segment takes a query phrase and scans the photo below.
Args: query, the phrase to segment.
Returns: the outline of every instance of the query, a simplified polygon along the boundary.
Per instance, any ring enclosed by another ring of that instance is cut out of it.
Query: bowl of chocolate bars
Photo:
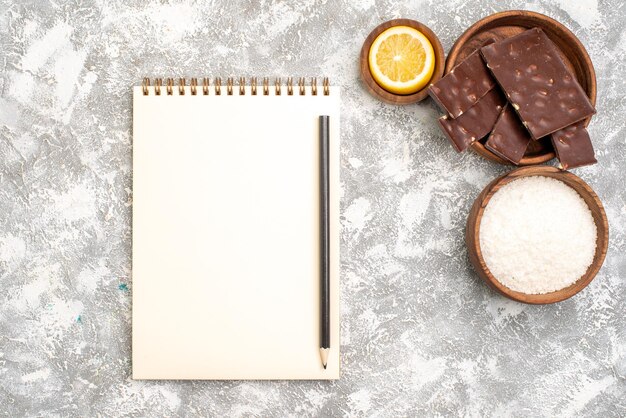
[[[557,21],[538,13],[523,11],[508,11],[489,16],[473,25],[457,40],[448,57],[443,77],[429,87],[429,93],[444,113],[438,120],[441,129],[457,152],[463,152],[469,148],[486,158],[503,164],[524,165],[542,164],[556,157],[562,170],[596,163],[594,151],[586,128],[595,112],[596,85],[595,72],[586,50],[574,34]]]

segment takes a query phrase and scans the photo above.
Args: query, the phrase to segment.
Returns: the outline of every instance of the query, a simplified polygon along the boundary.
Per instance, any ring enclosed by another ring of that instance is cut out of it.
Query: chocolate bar
[[[518,165],[524,154],[531,140],[529,133],[524,127],[510,104],[506,104],[497,120],[489,137],[485,144],[486,148],[502,158],[507,160],[516,165]]]
[[[552,143],[560,163],[559,168],[566,170],[572,168],[593,164],[597,162],[589,135],[584,125],[584,120],[551,134]]]
[[[481,48],[481,53],[488,67],[503,90],[511,104],[530,133],[533,139],[538,139],[586,118],[596,112],[582,88],[563,62],[556,47],[540,28],[533,28],[515,36]]]
[[[451,118],[457,118],[474,105],[488,92],[494,88],[496,83],[491,74],[485,65],[479,51],[476,51],[451,70],[452,71],[428,88],[429,94]]]
[[[459,117],[453,119],[445,115],[438,120],[443,131],[451,142],[457,152],[462,152],[475,141],[483,138],[491,131],[506,101],[498,89],[492,89],[480,100]]]

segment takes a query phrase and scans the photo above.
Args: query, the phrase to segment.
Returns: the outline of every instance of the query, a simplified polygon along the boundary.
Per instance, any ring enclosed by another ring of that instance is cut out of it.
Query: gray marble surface
[[[626,9],[621,0],[495,1],[359,1],[235,2],[222,0],[198,3],[89,0],[65,2],[0,1],[0,415],[13,416],[393,416],[438,415],[493,416],[626,416],[626,184],[625,101]],[[328,76],[342,87],[342,379],[336,382],[145,382],[130,380],[131,247],[131,86],[146,76],[206,75]],[[506,300],[485,287],[470,268],[463,241],[465,221],[473,199],[490,180],[508,170],[470,153],[458,156],[434,126],[438,111],[430,101],[405,107],[385,105],[367,94],[358,77],[358,54],[363,40],[373,27],[390,18],[407,17],[425,22],[439,35],[446,51],[463,31],[476,20],[497,11],[518,8],[539,11],[564,22],[585,44],[596,67],[598,82],[598,113],[589,126],[599,164],[574,171],[595,189],[605,205],[611,229],[611,245],[603,269],[592,284],[575,298],[552,306],[527,306]]]

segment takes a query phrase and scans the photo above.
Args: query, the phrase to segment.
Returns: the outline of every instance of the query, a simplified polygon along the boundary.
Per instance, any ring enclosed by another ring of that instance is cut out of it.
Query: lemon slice
[[[405,95],[414,93],[425,87],[432,77],[434,71],[435,59],[434,51],[430,41],[419,31],[409,26],[394,26],[381,33],[374,41],[369,52],[369,65],[372,76],[379,85],[389,92]]]

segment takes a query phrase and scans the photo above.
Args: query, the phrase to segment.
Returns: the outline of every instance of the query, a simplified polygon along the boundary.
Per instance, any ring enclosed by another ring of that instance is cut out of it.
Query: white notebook
[[[151,86],[133,87],[133,145],[132,372],[135,379],[339,379],[340,356],[339,325],[339,88],[318,86],[314,96],[312,82],[303,87],[282,85],[279,95],[274,84],[266,88],[260,83],[254,96],[250,85],[230,89],[224,84],[217,96],[213,81],[208,88],[187,86],[168,88],[159,81]],[[320,223],[319,178],[320,174],[318,116],[330,115],[330,172],[331,348],[326,370],[320,361]]]

